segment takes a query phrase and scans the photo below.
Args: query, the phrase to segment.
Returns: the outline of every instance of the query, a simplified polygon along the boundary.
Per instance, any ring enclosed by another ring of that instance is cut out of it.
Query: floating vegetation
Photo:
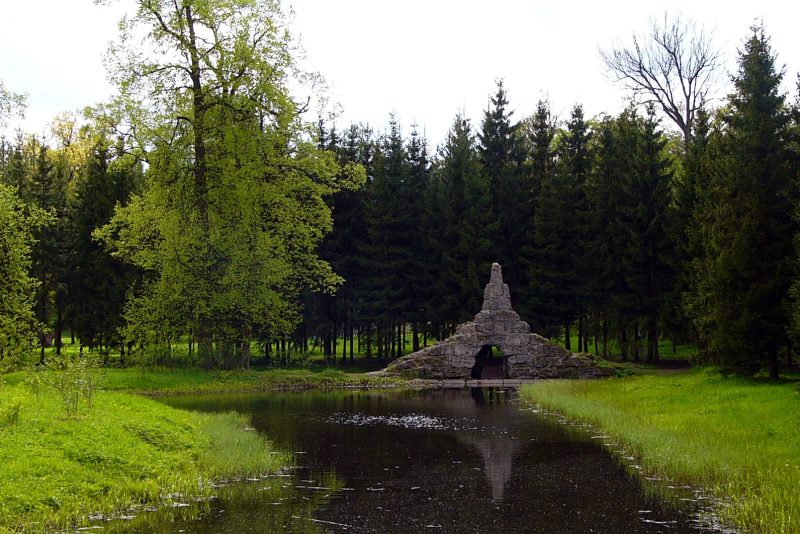
[[[332,415],[325,420],[329,423],[343,425],[368,426],[382,425],[412,429],[439,430],[467,430],[474,429],[474,421],[469,419],[456,419],[439,417],[416,413],[397,415],[371,415],[360,413],[349,413],[339,412]]]

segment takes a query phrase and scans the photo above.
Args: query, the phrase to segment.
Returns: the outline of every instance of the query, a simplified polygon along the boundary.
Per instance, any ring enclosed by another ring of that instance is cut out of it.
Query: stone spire
[[[508,285],[503,283],[502,272],[501,266],[497,263],[493,263],[492,266],[490,280],[486,286],[484,292],[484,299],[482,307],[482,311],[512,310],[510,295],[510,291]]]

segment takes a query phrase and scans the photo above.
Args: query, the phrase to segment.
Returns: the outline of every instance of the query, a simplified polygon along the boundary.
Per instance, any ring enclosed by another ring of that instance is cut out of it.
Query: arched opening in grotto
[[[471,379],[503,379],[508,377],[506,358],[498,348],[492,345],[484,345],[477,353],[475,359],[475,363],[471,370]]]

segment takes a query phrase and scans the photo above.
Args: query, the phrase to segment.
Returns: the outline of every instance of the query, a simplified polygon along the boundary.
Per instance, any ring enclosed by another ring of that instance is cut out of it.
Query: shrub
[[[91,408],[93,396],[99,384],[99,368],[98,363],[92,357],[69,354],[65,354],[58,361],[50,363],[46,372],[42,375],[44,382],[59,394],[68,417],[77,417],[80,398],[86,399],[87,407]]]

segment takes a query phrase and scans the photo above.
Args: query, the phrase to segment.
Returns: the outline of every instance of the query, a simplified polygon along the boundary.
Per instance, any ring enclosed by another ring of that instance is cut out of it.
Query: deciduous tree
[[[299,288],[304,284],[319,290],[330,290],[342,280],[316,254],[316,246],[332,225],[330,210],[322,198],[340,188],[339,168],[332,153],[316,148],[311,126],[301,119],[305,104],[295,101],[287,87],[296,74],[292,44],[278,2],[249,0],[184,0],[179,2],[137,0],[135,13],[123,20],[120,43],[112,50],[112,76],[121,92],[115,109],[135,150],[148,164],[144,192],[118,211],[111,223],[98,234],[118,255],[148,272],[148,284],[128,305],[129,335],[165,340],[188,331],[197,340],[205,364],[246,365],[253,332],[267,322],[273,330],[291,331],[298,314],[289,312]],[[363,171],[351,165],[347,180],[353,183],[363,180]]]
[[[652,20],[647,34],[633,34],[632,43],[629,47],[613,47],[600,53],[602,59],[615,80],[623,83],[636,94],[642,96],[645,102],[657,105],[681,131],[687,148],[698,110],[706,104],[712,94],[721,63],[721,55],[712,42],[712,35],[692,21],[684,19],[680,16],[671,16],[665,13],[662,21]]]

